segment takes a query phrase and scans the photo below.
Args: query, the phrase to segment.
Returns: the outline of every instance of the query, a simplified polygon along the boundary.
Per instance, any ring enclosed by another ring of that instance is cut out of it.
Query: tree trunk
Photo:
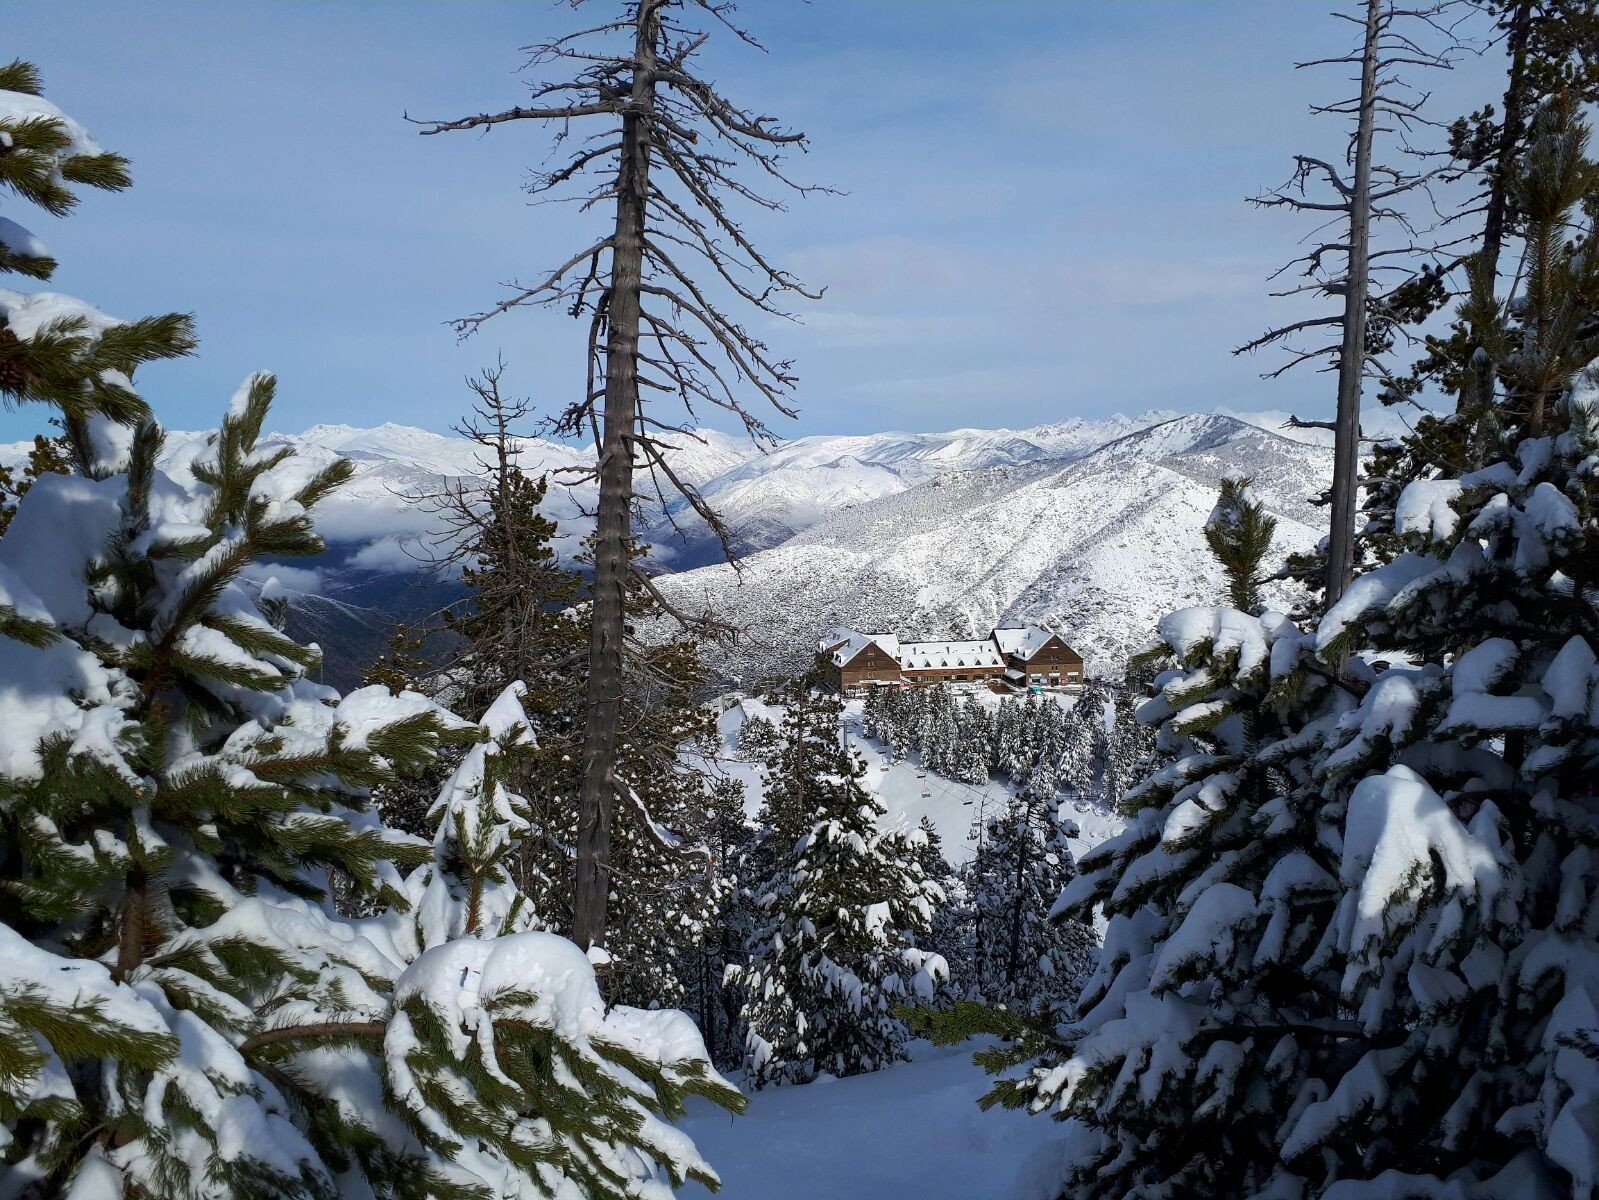
[[[604,946],[609,885],[610,837],[621,711],[626,591],[631,562],[632,440],[638,412],[638,350],[645,208],[650,164],[650,126],[639,114],[652,111],[655,102],[654,59],[659,33],[660,0],[643,0],[636,15],[635,59],[629,112],[623,116],[623,142],[618,178],[610,286],[607,295],[604,406],[594,558],[591,643],[578,824],[573,938],[580,947]]]
[[[1533,0],[1520,0],[1511,21],[1508,38],[1508,47],[1511,58],[1500,131],[1489,185],[1481,256],[1487,263],[1491,275],[1497,275],[1497,265],[1503,244],[1510,179],[1525,117],[1526,89],[1525,74],[1527,45],[1532,23]]]
[[[148,932],[147,927],[148,883],[147,875],[143,867],[135,866],[127,876],[125,895],[120,910],[115,976],[120,980],[125,978],[143,963]]]
[[[1367,0],[1367,8],[1355,153],[1355,179],[1350,204],[1350,233],[1342,344],[1339,361],[1333,485],[1326,600],[1329,606],[1337,601],[1351,583],[1353,575],[1361,397],[1365,356],[1366,312],[1369,283],[1369,237],[1373,134],[1381,0]]]
[[[1011,924],[1005,974],[1007,984],[1014,986],[1019,970],[1021,944],[1021,931],[1024,901],[1023,887],[1028,863],[1027,847],[1031,829],[1031,807],[1030,802],[1026,810],[1027,819],[1023,826],[1021,840],[1019,844],[1012,903]]]
[[[1490,296],[1494,290],[1504,237],[1510,182],[1524,122],[1527,97],[1526,72],[1527,43],[1531,32],[1533,0],[1520,0],[1511,19],[1507,46],[1511,57],[1504,102],[1501,128],[1489,181],[1482,250],[1478,254]],[[1462,388],[1457,399],[1457,413],[1463,414],[1473,402],[1478,410],[1479,421],[1473,427],[1471,464],[1480,465],[1484,429],[1479,417],[1492,405],[1496,371],[1491,361],[1486,361],[1475,371],[1475,389]]]

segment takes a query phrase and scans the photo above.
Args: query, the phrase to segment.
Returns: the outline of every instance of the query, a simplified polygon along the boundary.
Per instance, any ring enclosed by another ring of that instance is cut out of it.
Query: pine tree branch
[[[388,1025],[384,1022],[329,1021],[293,1026],[286,1026],[263,1031],[247,1038],[236,1047],[241,1054],[247,1054],[265,1047],[289,1041],[309,1040],[314,1041],[356,1038],[367,1039],[382,1039],[386,1034]]]

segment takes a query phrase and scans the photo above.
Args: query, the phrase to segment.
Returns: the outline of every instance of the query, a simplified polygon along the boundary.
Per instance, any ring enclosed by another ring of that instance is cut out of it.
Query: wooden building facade
[[[818,660],[831,685],[850,695],[877,686],[916,686],[943,682],[999,684],[1015,688],[1078,686],[1085,680],[1083,657],[1056,634],[1035,626],[995,628],[986,639],[903,642],[896,635],[863,632],[841,627],[834,629],[817,641]]]

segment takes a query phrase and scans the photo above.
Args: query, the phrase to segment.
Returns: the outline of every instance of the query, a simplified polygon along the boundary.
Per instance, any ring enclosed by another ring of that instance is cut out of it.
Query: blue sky
[[[749,222],[762,247],[827,293],[798,326],[761,327],[773,347],[798,362],[800,420],[773,422],[783,435],[1028,424],[1149,409],[1278,408],[1322,416],[1332,409],[1332,381],[1309,373],[1268,384],[1257,377],[1275,359],[1232,358],[1229,349],[1291,314],[1264,281],[1310,227],[1298,217],[1250,210],[1243,197],[1282,181],[1294,149],[1327,149],[1339,131],[1305,107],[1340,91],[1336,73],[1295,72],[1293,61],[1341,50],[1350,28],[1304,0],[1123,0],[746,0],[739,15],[769,48],[765,55],[722,37],[705,69],[730,95],[809,133],[813,146],[794,172],[847,194],[806,198]],[[53,285],[120,315],[193,310],[203,342],[198,358],[145,369],[141,388],[170,427],[210,426],[243,375],[265,367],[281,376],[275,428],[398,421],[445,432],[466,403],[461,378],[503,353],[516,389],[553,408],[582,383],[582,327],[558,312],[515,313],[460,344],[444,322],[497,300],[501,282],[565,259],[600,218],[526,202],[518,184],[545,153],[547,131],[529,122],[478,135],[423,138],[402,119],[502,109],[522,99],[519,47],[574,25],[569,9],[546,3],[103,3],[25,1],[7,10],[9,44],[43,69],[48,96],[135,163],[132,192],[90,197],[65,222],[4,206],[40,234],[64,264]],[[1492,57],[1435,79],[1435,114],[1451,118],[1499,91]],[[0,441],[31,435],[43,412],[0,412]]]

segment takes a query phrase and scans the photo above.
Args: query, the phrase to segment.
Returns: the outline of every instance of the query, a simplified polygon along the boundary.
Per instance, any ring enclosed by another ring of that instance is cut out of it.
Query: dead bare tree
[[[1335,450],[1325,602],[1333,604],[1352,582],[1360,435],[1359,416],[1363,380],[1367,374],[1386,375],[1374,350],[1370,318],[1376,313],[1386,334],[1401,324],[1389,316],[1390,303],[1416,275],[1416,260],[1434,249],[1417,245],[1418,231],[1404,205],[1407,195],[1425,191],[1447,168],[1418,169],[1376,163],[1374,148],[1379,134],[1387,135],[1403,157],[1425,157],[1408,140],[1416,128],[1435,125],[1421,114],[1427,95],[1415,91],[1400,76],[1405,68],[1449,69],[1456,40],[1443,18],[1453,1],[1406,9],[1389,0],[1360,0],[1358,15],[1333,13],[1361,27],[1359,47],[1349,55],[1297,63],[1296,68],[1331,65],[1359,66],[1358,91],[1352,98],[1311,108],[1313,113],[1349,119],[1352,126],[1341,166],[1310,155],[1295,155],[1295,169],[1286,185],[1250,200],[1256,206],[1327,215],[1312,235],[1310,248],[1273,275],[1274,280],[1297,268],[1307,282],[1272,294],[1278,296],[1316,295],[1338,301],[1340,311],[1299,320],[1271,330],[1233,351],[1239,354],[1282,343],[1290,351],[1287,363],[1266,374],[1270,379],[1306,362],[1322,361],[1338,377],[1336,420],[1313,423],[1335,431]],[[1402,230],[1402,244],[1372,249],[1373,226],[1384,221]],[[1337,340],[1303,349],[1297,335],[1334,326],[1340,331]],[[1389,270],[1403,277],[1395,289],[1373,288],[1374,275]],[[1429,33],[1442,39],[1442,49],[1427,48],[1420,39]]]
[[[782,192],[807,193],[784,169],[783,152],[804,148],[804,135],[734,103],[696,73],[692,61],[717,27],[755,47],[754,39],[732,23],[732,4],[708,0],[629,0],[615,19],[528,48],[527,71],[538,73],[525,105],[453,120],[422,121],[422,134],[488,130],[528,120],[554,124],[553,160],[527,184],[532,195],[566,194],[585,210],[610,210],[605,233],[529,284],[514,282],[501,302],[454,323],[464,337],[500,314],[529,305],[558,306],[588,323],[584,394],[553,418],[555,433],[593,437],[598,495],[593,551],[592,633],[579,812],[574,938],[583,947],[604,946],[612,810],[617,792],[628,585],[631,577],[660,597],[634,559],[635,470],[642,465],[660,495],[680,495],[732,555],[729,531],[695,487],[672,469],[672,437],[691,437],[701,404],[731,413],[757,441],[771,436],[741,390],[790,417],[793,369],[730,313],[739,303],[769,316],[786,316],[785,296],[816,297],[755,247],[736,216],[739,207],[780,210]],[[677,396],[687,419],[664,419],[642,400],[646,392]],[[557,68],[570,69],[566,78],[543,78]]]

